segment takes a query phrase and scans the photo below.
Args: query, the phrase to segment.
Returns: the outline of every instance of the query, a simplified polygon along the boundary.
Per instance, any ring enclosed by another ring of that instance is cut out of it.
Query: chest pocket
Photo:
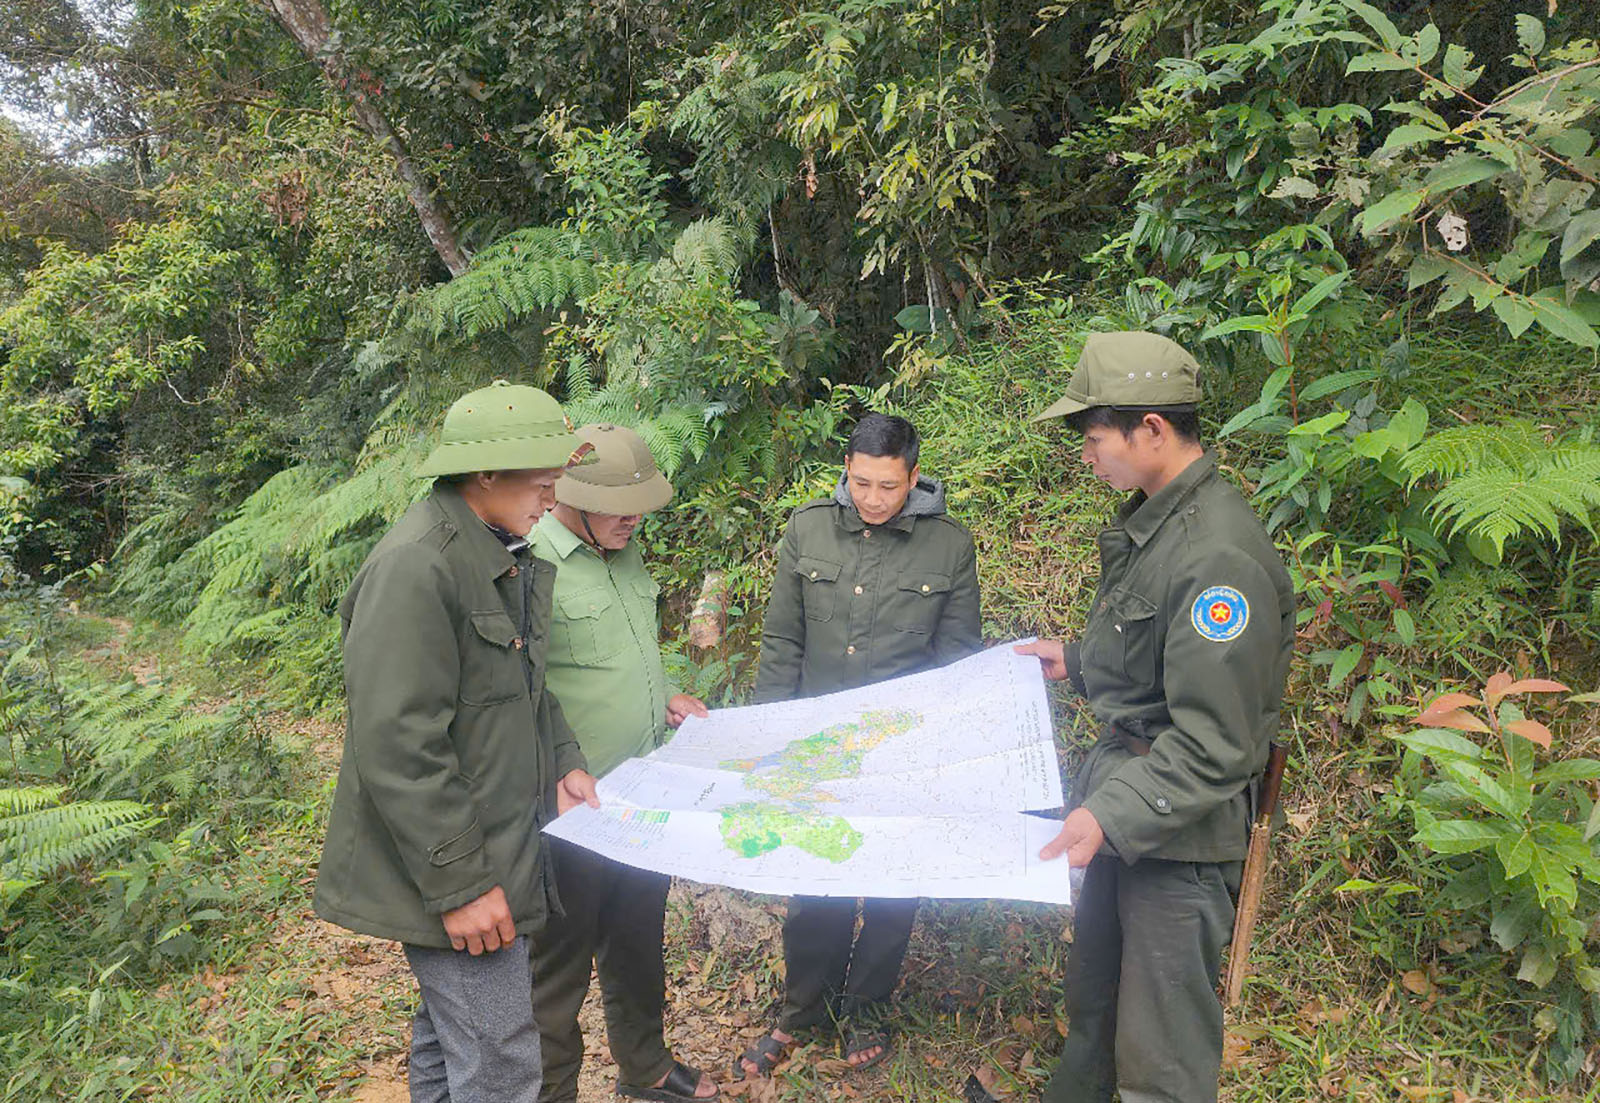
[[[948,574],[926,571],[912,571],[899,574],[889,610],[892,626],[899,631],[929,634],[936,627],[951,587],[951,578]]]
[[[474,706],[494,705],[522,697],[527,693],[523,644],[509,616],[502,610],[477,611],[470,615],[472,630],[462,654],[458,696],[462,704]]]
[[[801,581],[804,613],[808,620],[826,621],[832,618],[836,600],[837,582],[842,570],[841,564],[812,557],[801,557],[797,559],[795,570]]]
[[[616,594],[608,588],[594,588],[560,595],[557,600],[559,615],[555,620],[552,636],[552,649],[559,656],[569,656],[579,666],[595,666],[604,664],[622,651],[627,639],[626,615],[620,606]]]
[[[1142,595],[1124,586],[1117,586],[1107,597],[1106,619],[1112,633],[1121,644],[1121,665],[1124,676],[1136,685],[1154,685],[1157,679],[1164,632],[1158,616],[1158,606]]]

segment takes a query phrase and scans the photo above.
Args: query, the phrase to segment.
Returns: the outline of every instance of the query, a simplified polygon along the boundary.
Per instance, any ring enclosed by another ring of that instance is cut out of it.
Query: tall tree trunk
[[[387,149],[393,159],[397,173],[434,249],[453,277],[468,268],[451,217],[411,157],[404,143],[374,99],[378,90],[350,74],[344,52],[330,45],[331,23],[321,0],[260,0],[264,7],[294,40],[306,56],[320,66],[330,84],[349,95],[358,125]]]

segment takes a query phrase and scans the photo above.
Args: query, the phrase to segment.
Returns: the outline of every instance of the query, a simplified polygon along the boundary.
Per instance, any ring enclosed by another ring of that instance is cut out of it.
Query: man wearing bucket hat
[[[526,937],[561,909],[540,842],[539,826],[579,802],[598,803],[582,751],[544,679],[554,568],[531,557],[525,536],[551,502],[556,481],[581,447],[556,402],[543,391],[500,381],[459,398],[446,414],[441,441],[417,473],[436,478],[430,493],[410,508],[369,554],[340,606],[348,716],[344,749],[315,895],[316,913],[341,927],[400,941],[423,994],[412,1030],[410,1098],[429,1103],[534,1103],[540,1080],[540,1048],[532,1011]]]
[[[571,470],[555,485],[556,504],[531,533],[533,554],[557,568],[547,682],[563,703],[593,772],[601,777],[628,758],[648,753],[687,715],[707,712],[699,699],[674,692],[665,675],[659,646],[658,587],[648,573],[633,534],[645,514],[665,506],[674,493],[642,439],[632,429],[601,423],[580,428],[577,436],[593,449],[589,464]],[[551,919],[532,941],[533,998],[545,1064],[541,1103],[576,1103],[584,1043],[577,1016],[589,989],[592,965],[598,968],[611,1055],[619,1067],[618,1095],[655,1100],[712,1099],[719,1091],[709,1077],[674,1059],[664,1040],[663,924],[670,877],[615,862],[560,840],[551,840],[552,860],[565,916]]]
[[[1228,482],[1197,438],[1198,365],[1178,344],[1153,333],[1125,332],[1090,335],[1063,396],[1034,420],[1062,418],[1083,437],[1083,461],[1115,489],[1133,492],[1099,540],[1102,575],[1081,642],[1043,640],[1017,648],[1040,659],[1048,678],[1070,680],[1100,721],[1100,736],[1076,777],[1062,830],[1041,854],[1087,870],[1076,904],[1073,945],[1064,985],[1070,1028],[1058,1067],[1043,1096],[1046,1103],[1109,1103],[1116,1091],[1125,1103],[1196,1103],[1217,1098],[1224,1015],[1216,991],[1221,951],[1229,936],[1248,834],[1252,784],[1265,767],[1293,647],[1294,593],[1290,578],[1257,515]]]

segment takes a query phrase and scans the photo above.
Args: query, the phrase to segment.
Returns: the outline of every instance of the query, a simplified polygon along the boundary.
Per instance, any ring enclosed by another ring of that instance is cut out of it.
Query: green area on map
[[[770,799],[734,804],[722,810],[721,833],[725,843],[737,856],[754,857],[789,845],[831,862],[843,862],[858,850],[863,836],[842,817],[820,812],[817,806],[837,799],[819,786],[823,782],[858,776],[863,757],[886,740],[911,731],[922,718],[910,709],[884,709],[865,712],[858,721],[837,724],[787,744],[784,748],[761,758],[726,760],[721,768],[746,773],[745,787],[762,792]]]

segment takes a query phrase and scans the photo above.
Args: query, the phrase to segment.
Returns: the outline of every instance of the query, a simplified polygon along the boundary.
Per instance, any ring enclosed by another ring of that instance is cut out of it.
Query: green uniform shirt
[[[974,542],[965,528],[945,514],[943,490],[937,481],[923,477],[899,516],[879,526],[865,525],[842,484],[834,498],[815,501],[797,509],[784,536],[763,628],[759,671],[753,697],[759,703],[825,694],[948,664],[982,648]]]
[[[627,758],[648,753],[664,739],[666,703],[674,691],[665,677],[659,648],[658,585],[647,573],[636,540],[603,558],[549,512],[529,535],[534,556],[557,567],[547,678],[577,736],[594,776],[603,776]]]
[[[1072,803],[1091,810],[1119,857],[1131,863],[1145,856],[1178,861],[1233,861],[1245,857],[1252,781],[1262,770],[1275,732],[1294,639],[1294,594],[1291,580],[1254,510],[1219,474],[1208,452],[1149,499],[1137,492],[1119,512],[1116,522],[1098,537],[1103,574],[1081,645],[1082,681],[1102,732],[1073,786]]]

